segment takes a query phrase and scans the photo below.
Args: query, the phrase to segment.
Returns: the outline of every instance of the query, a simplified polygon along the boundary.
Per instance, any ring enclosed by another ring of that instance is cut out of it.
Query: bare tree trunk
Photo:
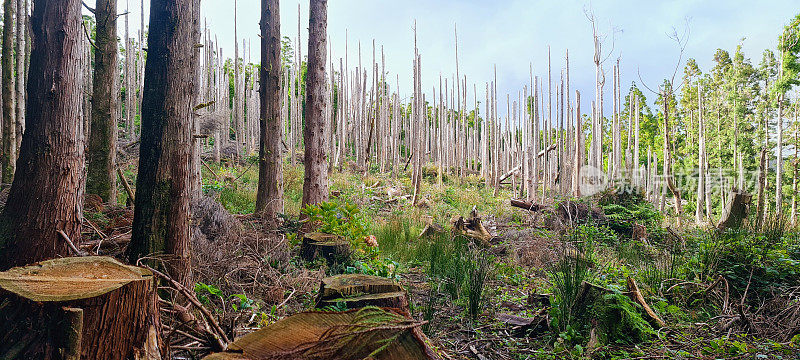
[[[11,183],[14,175],[16,162],[16,141],[15,137],[16,129],[16,105],[14,51],[14,33],[15,26],[14,26],[16,7],[16,0],[4,0],[3,26],[2,65],[2,104],[3,110],[2,141],[0,155],[0,165],[2,172],[2,183]]]
[[[6,206],[0,216],[0,270],[68,254],[70,248],[57,231],[61,231],[75,243],[79,242],[81,235],[82,203],[84,183],[84,143],[81,105],[84,97],[81,90],[83,82],[81,67],[84,49],[79,45],[81,35],[80,0],[37,0],[32,19],[33,38],[37,39],[32,51],[26,117],[28,121],[26,134],[21,145],[17,173],[11,188]]]
[[[681,195],[674,182],[674,178],[672,174],[672,155],[670,149],[671,145],[671,134],[672,130],[669,124],[669,110],[668,103],[671,93],[663,92],[664,112],[664,125],[665,135],[664,152],[665,156],[664,161],[664,176],[666,180],[666,186],[672,194],[675,202],[674,206],[676,214],[677,222],[678,226],[681,226],[682,204]]]
[[[304,132],[304,142],[305,146],[304,157],[305,174],[304,179],[302,205],[317,204],[328,200],[327,157],[325,150],[325,127],[327,126],[324,115],[325,107],[325,70],[327,58],[327,0],[310,0],[308,69],[306,77],[306,108]]]
[[[26,56],[27,50],[26,45],[27,31],[27,19],[28,15],[27,8],[23,0],[17,0],[16,42],[16,91],[16,100],[15,137],[15,147],[18,153],[21,145],[22,137],[24,130],[25,108]]]
[[[267,219],[275,219],[278,214],[283,211],[283,179],[281,153],[282,124],[281,119],[281,76],[282,72],[281,57],[280,15],[279,0],[261,0],[262,11],[261,28],[261,59],[259,91],[260,95],[260,124],[259,151],[259,179],[256,203],[256,213]]]
[[[703,208],[706,198],[706,178],[705,140],[705,126],[703,118],[702,95],[701,87],[698,83],[698,89],[697,93],[698,97],[698,141],[699,145],[698,154],[698,182],[695,217],[696,223],[700,224],[703,220]],[[706,213],[706,217],[711,215]]]
[[[776,174],[776,182],[775,186],[776,190],[776,198],[775,211],[778,218],[782,217],[783,211],[783,188],[782,190],[783,182],[783,108],[784,96],[782,93],[778,98],[777,136]]]
[[[165,264],[169,275],[184,285],[192,284],[190,253],[191,249],[189,224],[190,180],[193,151],[193,127],[192,110],[196,92],[196,82],[185,80],[193,77],[197,59],[194,46],[199,40],[198,32],[200,7],[199,0],[152,0],[150,12],[150,32],[148,38],[148,59],[145,70],[140,157],[131,241],[127,251],[127,258],[133,264],[144,256],[161,253],[166,255]]]
[[[91,125],[87,155],[88,170],[87,174],[86,193],[99,195],[107,203],[116,203],[116,173],[115,165],[117,134],[117,85],[118,81],[117,72],[117,0],[97,0],[95,13],[97,20],[95,61]]]
[[[574,157],[573,161],[574,165],[572,191],[574,197],[581,197],[580,186],[580,181],[581,179],[580,174],[583,163],[583,147],[580,102],[581,98],[580,92],[576,89],[575,94],[576,118],[575,126],[574,145]]]

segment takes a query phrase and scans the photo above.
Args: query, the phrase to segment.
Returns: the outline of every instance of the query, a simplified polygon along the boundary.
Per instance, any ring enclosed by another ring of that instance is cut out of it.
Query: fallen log
[[[5,340],[0,345],[0,359],[51,359],[58,353],[59,358],[92,360],[133,359],[161,359],[160,323],[155,281],[151,272],[142,268],[125,265],[109,257],[72,257],[51,260],[25,267],[14,268],[0,274],[0,302],[5,308],[0,313],[0,332]]]
[[[656,314],[648,304],[644,298],[635,281],[632,277],[627,277],[627,284],[629,293],[629,297],[635,302],[642,306],[647,316],[653,321],[661,327],[667,327],[666,323]]]
[[[528,201],[515,199],[511,199],[510,202],[510,206],[515,207],[535,212],[539,211],[545,207],[544,205],[536,204],[532,202]]]

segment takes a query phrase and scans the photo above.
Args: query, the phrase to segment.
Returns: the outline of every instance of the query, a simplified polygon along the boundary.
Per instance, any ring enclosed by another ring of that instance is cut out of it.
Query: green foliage
[[[396,280],[400,280],[398,270],[399,264],[392,260],[379,258],[372,258],[362,261],[360,260],[353,262],[352,266],[345,267],[345,273],[350,274],[356,274],[354,273],[391,278]]]
[[[360,212],[359,208],[354,205],[345,203],[341,204],[334,202],[324,202],[316,205],[311,204],[302,209],[302,213],[309,217],[309,221],[316,222],[320,225],[319,231],[324,233],[342,236],[350,241],[354,248],[360,249],[364,247],[364,238],[369,235],[367,222]]]
[[[255,208],[255,193],[251,191],[247,191],[246,189],[240,189],[229,187],[224,187],[219,193],[219,201],[229,212],[237,214],[249,214],[254,212]]]
[[[615,231],[629,238],[631,236],[633,226],[637,223],[646,227],[650,239],[659,239],[663,236],[664,232],[661,226],[663,219],[663,215],[655,209],[652,203],[648,202],[640,191],[636,189],[626,187],[619,189],[612,189],[602,195],[599,203],[605,214],[608,221],[608,226]]]
[[[213,297],[224,301],[224,296],[221,290],[217,287],[213,285],[205,284],[201,282],[195,283],[195,289],[194,289],[198,299],[205,305],[210,305]]]
[[[655,336],[655,332],[651,326],[643,319],[637,306],[629,297],[620,293],[610,293],[603,296],[592,304],[589,312],[598,320],[598,336],[601,342],[605,344],[622,345],[633,345],[645,342],[651,339]]]

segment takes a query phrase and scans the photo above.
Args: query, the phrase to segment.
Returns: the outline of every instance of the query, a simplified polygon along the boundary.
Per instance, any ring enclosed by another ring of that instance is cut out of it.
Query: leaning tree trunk
[[[80,0],[38,0],[35,5],[32,20],[32,37],[36,40],[32,49],[26,109],[27,128],[21,146],[16,175],[12,184],[6,207],[0,215],[0,270],[68,254],[68,238],[77,243],[80,237],[84,175],[84,143],[81,105],[83,100],[81,66],[83,51],[80,45],[81,27]]]
[[[283,211],[282,184],[283,180],[281,154],[282,125],[281,118],[281,76],[282,72],[281,57],[280,15],[279,0],[262,0],[261,36],[261,60],[259,88],[260,98],[259,174],[259,178],[256,202],[256,213],[267,219],[275,219],[278,214]]]
[[[116,86],[118,79],[116,75],[117,69],[117,0],[98,0],[95,12],[97,22],[96,29],[95,52],[91,130],[89,134],[89,145],[87,153],[88,170],[87,174],[86,193],[99,195],[107,203],[116,203],[116,178],[115,167],[117,132],[117,97]],[[132,114],[131,110],[126,108],[127,113]],[[130,86],[125,92],[131,92]],[[130,102],[126,102],[126,107],[130,106]],[[126,73],[126,83],[130,83],[127,79]]]
[[[152,274],[146,269],[124,265],[108,257],[72,257],[52,260],[27,267],[16,268],[0,273],[0,301],[5,305],[0,315],[0,331],[5,342],[0,343],[0,352],[4,359],[32,359],[105,360],[128,359],[156,360],[161,358],[160,327],[155,283]]]
[[[196,64],[195,47],[199,40],[197,30],[200,7],[199,0],[153,0],[151,4],[150,29],[148,40],[148,59],[146,63],[142,105],[141,145],[132,231],[132,238],[127,253],[128,260],[133,263],[142,257],[159,252],[166,255],[165,263],[168,274],[184,285],[189,285],[191,281],[189,214],[190,192],[190,177],[193,152],[192,111],[196,88],[195,82],[185,80],[193,78]]]
[[[0,165],[2,173],[2,183],[11,183],[15,171],[16,151],[15,129],[16,121],[15,92],[14,39],[14,25],[16,5],[16,0],[4,0],[3,27],[4,29],[3,34],[2,57],[1,63],[2,71],[2,98],[3,100],[2,139],[0,151]]]
[[[326,201],[328,197],[327,158],[325,151],[325,129],[326,125],[324,113],[325,109],[325,69],[327,56],[327,32],[327,0],[310,0],[309,38],[308,42],[309,46],[306,98],[304,136],[305,151],[304,158],[305,174],[303,188],[302,205],[315,204]]]

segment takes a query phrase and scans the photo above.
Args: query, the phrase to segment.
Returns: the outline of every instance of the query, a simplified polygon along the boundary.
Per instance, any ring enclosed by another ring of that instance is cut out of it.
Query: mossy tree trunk
[[[115,167],[117,132],[117,97],[116,86],[118,79],[116,75],[118,59],[117,52],[117,0],[98,0],[96,4],[96,24],[95,54],[91,127],[87,157],[88,167],[86,193],[99,195],[105,202],[116,203],[116,178]]]
[[[37,40],[32,48],[26,108],[27,129],[21,145],[16,175],[12,184],[6,207],[0,215],[0,270],[69,254],[67,242],[58,232],[60,230],[75,243],[79,242],[84,182],[84,144],[82,114],[83,94],[81,90],[83,77],[80,69],[83,53],[80,43],[81,31],[81,2],[77,0],[38,0],[35,4],[32,19],[32,37]]]
[[[192,111],[196,90],[196,83],[185,79],[194,79],[197,58],[194,46],[200,41],[198,33],[200,4],[199,0],[153,0],[151,4],[150,27],[148,39],[148,60],[146,64],[142,106],[141,147],[132,232],[132,239],[127,251],[128,260],[133,263],[145,256],[158,253],[166,255],[165,262],[167,273],[185,286],[191,284],[190,239],[191,235],[189,227],[190,179],[193,152]]]

